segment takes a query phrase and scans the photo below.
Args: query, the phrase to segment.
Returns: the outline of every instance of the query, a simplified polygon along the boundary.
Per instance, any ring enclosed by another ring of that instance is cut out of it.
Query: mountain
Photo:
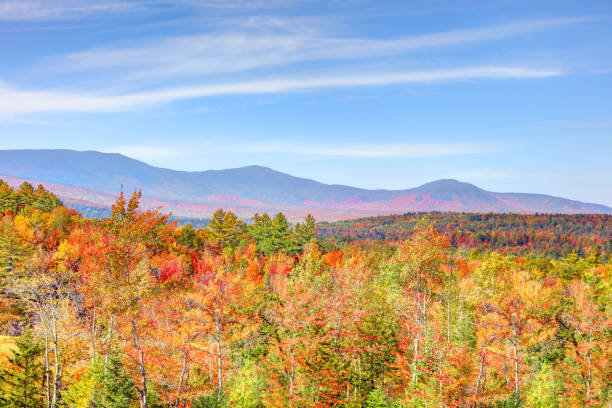
[[[294,218],[301,217],[310,212],[323,221],[374,215],[422,211],[552,213],[612,213],[612,208],[604,205],[586,203],[540,194],[508,193],[489,192],[471,184],[449,179],[435,181],[415,188],[402,190],[370,190],[341,185],[331,185],[292,176],[261,166],[253,166],[231,169],[194,172],[178,171],[155,167],[119,154],[92,151],[54,150],[0,150],[0,177],[15,185],[25,180],[42,184],[58,194],[66,203],[80,206],[101,207],[109,206],[123,185],[125,192],[141,188],[145,199],[144,204],[149,207],[162,207],[176,215],[206,217],[219,207],[230,209],[243,216],[249,216],[256,212],[282,211]]]

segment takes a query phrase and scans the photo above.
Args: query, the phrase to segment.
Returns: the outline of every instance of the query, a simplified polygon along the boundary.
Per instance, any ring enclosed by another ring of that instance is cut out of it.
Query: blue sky
[[[0,148],[65,148],[119,152],[154,165],[183,170],[207,170],[259,164],[302,177],[369,188],[407,188],[440,178],[456,178],[493,191],[539,192],[612,205],[612,4],[608,1],[498,1],[236,0],[150,0],[0,0]]]

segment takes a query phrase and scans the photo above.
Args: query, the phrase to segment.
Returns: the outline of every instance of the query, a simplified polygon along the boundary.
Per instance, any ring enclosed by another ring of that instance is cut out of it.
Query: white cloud
[[[165,147],[158,147],[150,145],[125,145],[119,146],[101,149],[100,151],[108,153],[119,153],[129,157],[141,160],[153,160],[185,156],[184,155],[188,152],[177,148]]]
[[[157,11],[183,7],[191,11],[199,9],[242,10],[265,10],[285,8],[317,1],[318,0],[0,0],[0,21],[38,22],[74,20],[107,13],[122,13],[134,11]]]
[[[238,149],[251,153],[287,153],[305,155],[362,158],[415,158],[489,153],[508,149],[506,147],[479,143],[461,142],[415,143],[395,143],[361,144],[351,143],[347,145],[323,145],[319,143],[315,146],[311,144],[288,143],[280,141],[276,142],[251,144],[241,143]]]
[[[84,17],[92,14],[125,12],[133,10],[138,3],[136,2],[117,0],[90,0],[86,1],[78,0],[9,0],[7,1],[0,1],[0,21],[54,21],[75,19]]]
[[[463,180],[493,180],[514,179],[537,178],[546,178],[551,176],[551,173],[537,172],[525,172],[506,170],[501,170],[479,169],[480,170],[475,170],[452,174],[450,177]]]
[[[119,111],[138,108],[181,100],[226,95],[239,95],[289,92],[317,88],[371,86],[380,86],[400,84],[479,79],[532,78],[541,78],[562,75],[561,71],[553,69],[534,69],[522,67],[473,67],[458,69],[419,71],[373,75],[337,76],[281,79],[214,85],[205,85],[160,89],[142,92],[109,95],[50,90],[22,90],[0,83],[0,117],[43,112],[100,112]]]
[[[490,153],[507,150],[509,146],[472,142],[447,142],[415,143],[407,142],[358,144],[360,143],[334,144],[316,143],[316,146],[311,143],[299,142],[289,142],[282,140],[261,141],[256,143],[246,140],[215,140],[211,139],[206,141],[198,140],[179,140],[175,142],[176,147],[170,148],[150,144],[107,147],[98,150],[109,153],[120,153],[126,156],[146,161],[151,160],[174,158],[202,157],[207,155],[232,154],[240,153],[252,155],[261,154],[272,154],[310,156],[325,156],[363,159],[386,158],[420,158],[465,155]],[[460,177],[469,177],[467,172]]]
[[[75,53],[54,57],[44,64],[45,70],[66,71],[121,69],[123,78],[151,78],[197,76],[244,71],[259,68],[279,66],[300,62],[360,59],[397,55],[416,50],[496,40],[528,34],[537,31],[587,21],[585,18],[545,19],[513,22],[505,25],[441,32],[389,39],[347,38],[328,36],[316,29],[318,23],[313,22],[308,30],[301,23],[287,24],[279,23],[278,19],[257,19],[256,28],[230,32],[219,32],[187,36],[156,39],[137,44],[97,48]]]

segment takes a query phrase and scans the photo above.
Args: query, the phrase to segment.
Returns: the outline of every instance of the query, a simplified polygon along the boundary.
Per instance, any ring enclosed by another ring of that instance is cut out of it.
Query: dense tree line
[[[484,214],[431,212],[373,217],[329,223],[325,222],[318,225],[319,237],[329,239],[340,245],[357,241],[400,241],[410,238],[418,225],[432,225],[450,239],[451,245],[455,248],[475,249],[481,251],[497,251],[505,254],[530,255],[559,259],[575,252],[583,256],[595,250],[603,254],[610,254],[612,250],[612,215],[598,214],[578,214],[574,215],[554,214],[510,214],[488,213]]]
[[[456,251],[450,238],[432,225],[419,225],[407,238],[391,243],[369,241],[328,248],[316,239],[313,217],[292,225],[283,215],[256,214],[249,223],[222,209],[216,212],[206,228],[180,227],[158,212],[139,209],[140,192],[128,197],[121,194],[106,219],[88,220],[61,206],[50,209],[27,205],[6,210],[0,221],[0,283],[1,287],[0,330],[13,344],[6,357],[0,357],[0,407],[301,407],[608,407],[612,399],[612,308],[611,267],[604,252],[574,253],[556,259],[488,252]]]

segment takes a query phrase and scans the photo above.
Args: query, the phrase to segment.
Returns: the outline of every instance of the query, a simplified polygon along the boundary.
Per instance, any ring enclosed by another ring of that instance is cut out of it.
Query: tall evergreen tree
[[[138,401],[135,384],[125,371],[120,356],[114,354],[110,354],[105,365],[96,365],[94,369],[95,373],[94,375],[99,385],[94,392],[92,402],[95,407],[104,408],[125,408],[135,406]]]
[[[0,376],[0,397],[0,406],[16,408],[42,408],[44,404],[43,381],[43,366],[41,360],[43,351],[41,346],[35,342],[31,334],[27,332],[15,340],[15,347],[12,351],[12,356],[9,357],[7,367],[2,370]]]
[[[4,217],[0,219],[0,289],[1,287],[4,275],[13,271],[16,266],[30,255],[32,251],[31,246],[20,239],[14,228],[14,224],[11,217]]]
[[[210,231],[212,240],[218,243],[221,247],[225,248],[229,247],[234,248],[237,246],[244,235],[244,224],[233,212],[229,211],[226,212],[219,208],[213,215],[206,228]]]
[[[365,408],[388,408],[389,406],[387,399],[381,387],[380,386],[375,388],[368,394],[368,398],[365,402]]]
[[[15,213],[17,209],[17,199],[14,192],[9,185],[0,179],[0,215],[4,214],[7,210],[12,213]]]

